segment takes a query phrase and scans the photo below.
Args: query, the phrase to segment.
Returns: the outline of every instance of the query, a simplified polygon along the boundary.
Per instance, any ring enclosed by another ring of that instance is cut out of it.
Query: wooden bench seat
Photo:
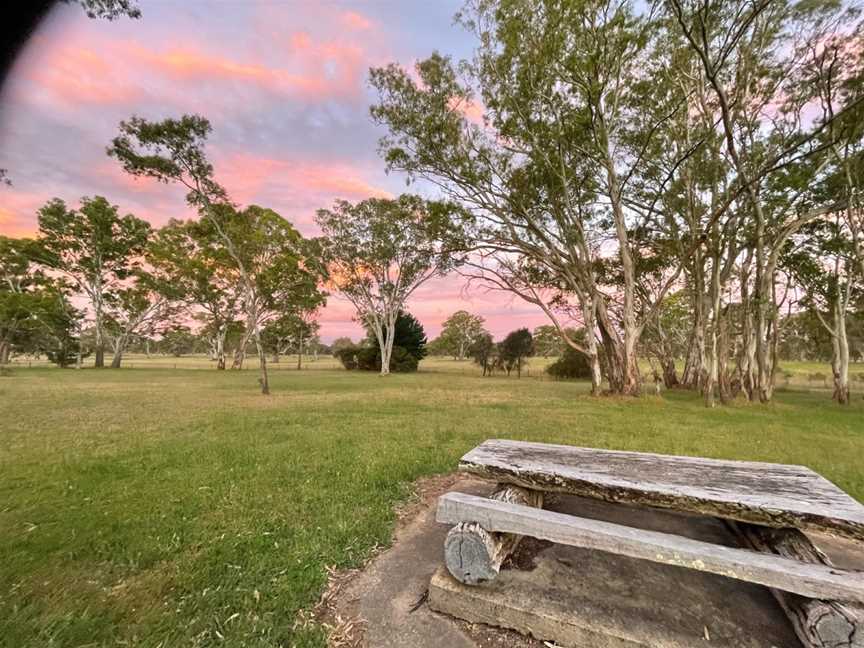
[[[644,530],[460,493],[448,493],[439,498],[437,520],[442,523],[454,524],[475,522],[487,531],[528,536],[561,544],[596,550],[718,574],[740,580],[756,583],[808,597],[850,601],[864,602],[864,573],[838,569],[819,564],[805,563],[775,555],[717,545],[670,534]]]
[[[756,462],[730,461],[584,448],[569,446],[491,439],[463,456],[459,470],[501,483],[507,483],[542,491],[561,492],[609,501],[667,508],[773,527],[791,527],[864,541],[864,506],[823,477],[806,467]]]

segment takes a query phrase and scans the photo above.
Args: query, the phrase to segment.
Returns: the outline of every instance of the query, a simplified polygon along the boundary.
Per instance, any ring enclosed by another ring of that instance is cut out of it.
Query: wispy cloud
[[[135,113],[153,119],[194,111],[209,117],[215,130],[207,149],[219,179],[237,203],[267,205],[292,220],[304,234],[315,234],[314,212],[340,198],[355,201],[371,196],[389,196],[405,190],[402,177],[387,175],[375,149],[381,132],[369,119],[368,106],[373,97],[367,83],[368,69],[394,60],[409,66],[435,49],[467,55],[471,46],[450,21],[461,0],[407,4],[395,13],[389,5],[342,0],[331,3],[213,3],[208,0],[169,0],[147,4],[141,21],[89,21],[78,8],[59,3],[25,49],[0,91],[0,167],[9,168],[14,187],[0,187],[0,233],[15,236],[34,235],[37,209],[55,195],[76,206],[81,196],[99,195],[158,226],[173,218],[193,218],[182,188],[129,177],[104,152],[120,121]],[[455,276],[428,283],[409,304],[433,336],[449,313],[462,307],[484,315],[496,335],[535,320],[535,312],[504,295],[462,291],[463,280]],[[325,339],[349,333],[356,339],[361,333],[349,304],[333,297],[323,316]],[[478,103],[460,107],[471,121],[482,122],[482,106]]]

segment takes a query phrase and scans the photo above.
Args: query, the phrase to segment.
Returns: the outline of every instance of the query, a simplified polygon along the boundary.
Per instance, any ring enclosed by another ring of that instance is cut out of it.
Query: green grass
[[[0,646],[322,646],[324,638],[318,629],[293,630],[297,610],[312,605],[325,581],[325,565],[349,566],[359,564],[375,544],[389,542],[394,507],[417,476],[454,470],[460,455],[488,437],[506,437],[601,447],[805,464],[821,472],[859,499],[864,499],[862,400],[859,395],[848,409],[836,406],[824,392],[781,391],[771,406],[741,404],[706,411],[694,395],[680,391],[639,399],[590,398],[584,384],[531,379],[478,378],[468,363],[426,362],[422,373],[385,378],[330,369],[273,372],[271,397],[259,396],[253,373],[138,368],[144,361],[135,359],[133,369],[94,371],[17,368],[0,382]]]

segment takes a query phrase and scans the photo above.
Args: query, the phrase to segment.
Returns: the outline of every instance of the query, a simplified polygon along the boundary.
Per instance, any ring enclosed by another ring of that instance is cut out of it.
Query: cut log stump
[[[771,591],[790,620],[802,644],[807,648],[864,648],[864,604],[809,598],[772,588]],[[797,560],[802,562],[833,566],[830,560],[804,533],[792,528],[775,529],[745,523],[726,521],[728,525],[744,545],[755,550]]]
[[[475,522],[462,522],[453,527],[449,532],[444,542],[445,563],[450,574],[461,583],[468,585],[475,585],[493,580],[498,574],[503,563],[517,548],[523,536],[515,534],[490,532]],[[511,485],[501,485],[489,498],[497,501],[537,508],[542,508],[543,496],[542,492]]]

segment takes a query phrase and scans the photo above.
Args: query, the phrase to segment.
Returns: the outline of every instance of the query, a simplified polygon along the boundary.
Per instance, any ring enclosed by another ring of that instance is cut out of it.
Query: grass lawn
[[[467,363],[429,362],[421,373],[386,378],[331,369],[273,372],[271,397],[259,396],[254,373],[146,367],[136,358],[131,369],[94,371],[17,368],[0,382],[0,646],[322,646],[324,636],[315,629],[293,629],[297,609],[312,605],[325,581],[325,565],[349,566],[361,562],[375,544],[389,542],[394,504],[407,496],[409,483],[418,476],[453,470],[461,454],[488,437],[506,437],[601,447],[806,464],[825,475],[859,499],[864,499],[864,403],[858,394],[849,408],[835,406],[826,392],[781,391],[771,406],[740,404],[707,412],[692,393],[676,392],[639,399],[590,398],[585,384],[506,378],[480,379]]]

